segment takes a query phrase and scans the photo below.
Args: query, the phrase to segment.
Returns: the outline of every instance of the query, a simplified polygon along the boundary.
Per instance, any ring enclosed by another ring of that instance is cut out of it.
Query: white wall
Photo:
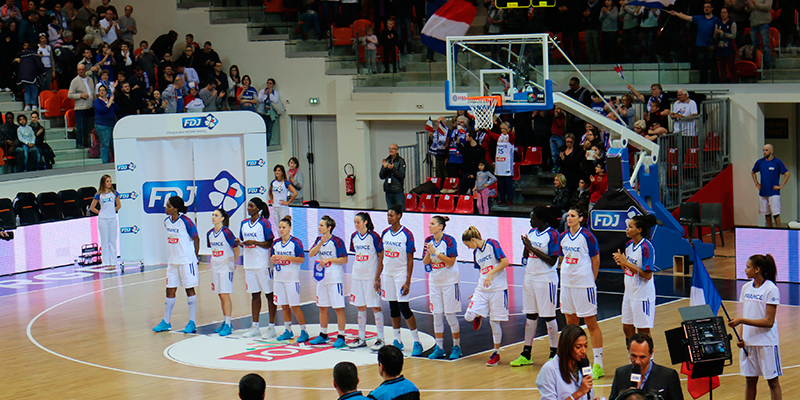
[[[765,143],[771,143],[775,149],[774,156],[780,159],[785,165],[792,175],[786,185],[781,191],[781,219],[784,224],[789,221],[793,221],[798,219],[798,211],[797,158],[798,149],[797,132],[797,103],[786,103],[782,104],[766,103],[761,106],[764,111],[765,118],[788,118],[789,126],[789,139],[765,139]],[[765,223],[764,217],[759,216],[759,224]]]

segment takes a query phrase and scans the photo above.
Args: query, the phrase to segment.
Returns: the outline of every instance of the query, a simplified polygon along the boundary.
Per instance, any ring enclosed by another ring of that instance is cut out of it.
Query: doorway
[[[304,200],[315,200],[325,207],[339,207],[339,183],[338,142],[336,120],[336,116],[312,116],[292,116],[293,153],[300,161],[299,169],[305,175]]]

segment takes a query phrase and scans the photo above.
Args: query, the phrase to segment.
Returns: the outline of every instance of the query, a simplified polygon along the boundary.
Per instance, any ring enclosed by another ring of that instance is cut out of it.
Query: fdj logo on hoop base
[[[591,228],[594,231],[610,231],[625,232],[627,227],[627,222],[635,216],[641,214],[637,208],[633,206],[626,210],[592,210],[590,214]]]
[[[227,171],[221,171],[216,178],[209,180],[186,180],[162,182],[145,182],[142,188],[144,212],[151,214],[164,214],[167,200],[172,196],[180,196],[191,211],[198,212],[212,212],[218,208],[222,208],[230,214],[234,213],[245,201],[245,189],[241,183]]]
[[[202,128],[204,127],[210,130],[214,128],[218,124],[218,120],[211,114],[206,115],[208,116],[202,117],[187,117],[182,119],[182,127],[185,129],[198,128]]]

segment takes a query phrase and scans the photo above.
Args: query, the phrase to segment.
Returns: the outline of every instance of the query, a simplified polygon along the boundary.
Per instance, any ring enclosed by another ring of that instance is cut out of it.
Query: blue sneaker
[[[435,345],[433,352],[427,357],[430,359],[441,359],[445,357],[446,353],[437,345]]]
[[[309,342],[309,344],[314,345],[318,345],[327,344],[328,340],[321,335],[319,335],[319,336],[313,339]]]
[[[219,333],[219,336],[223,336],[223,337],[231,334],[232,333],[232,329],[231,325],[224,323],[221,330],[217,333]]]
[[[293,337],[293,333],[292,331],[287,329],[284,332],[281,336],[277,337],[276,340],[283,341],[287,340],[291,340]]]
[[[162,319],[161,322],[155,327],[151,329],[155,332],[160,332],[169,331],[171,328],[171,324],[167,323]]]
[[[449,357],[450,360],[455,360],[461,358],[462,354],[462,352],[460,346],[455,345],[457,346],[453,346],[451,353]]]
[[[402,342],[398,341],[399,340],[394,340],[393,342],[393,346],[397,348],[402,351],[404,347]]]
[[[414,356],[420,356],[424,351],[424,350],[420,342],[414,342],[411,355]]]
[[[336,348],[341,348],[346,347],[346,344],[344,339],[340,337],[333,343],[333,347]]]
[[[300,335],[297,340],[298,344],[299,343],[307,342],[309,340],[309,336],[305,330],[302,330]]]
[[[185,333],[196,333],[196,326],[194,321],[192,320],[190,320],[187,324],[183,331]]]
[[[214,333],[219,333],[223,329],[226,324],[224,321],[223,324],[219,326],[215,329],[214,328]]]

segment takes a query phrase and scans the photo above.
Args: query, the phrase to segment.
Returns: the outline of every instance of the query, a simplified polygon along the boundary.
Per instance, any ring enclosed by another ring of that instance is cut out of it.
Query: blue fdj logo
[[[247,160],[246,162],[246,166],[249,167],[263,167],[266,163],[263,159],[260,159],[256,160]]]
[[[247,190],[247,194],[262,194],[266,193],[266,188],[263,186],[259,186],[261,187],[253,188],[248,188]]]
[[[133,191],[129,193],[119,193],[119,198],[122,200],[128,199],[129,200],[135,200],[139,195],[137,192]]]
[[[123,164],[117,165],[117,171],[134,171],[136,167],[136,165],[132,162],[128,164]]]
[[[226,171],[221,171],[216,178],[208,180],[185,180],[161,182],[145,182],[142,189],[143,197],[143,207],[145,212],[151,214],[164,214],[167,199],[173,196],[178,196],[184,199],[185,204],[192,212],[212,212],[218,208],[222,208],[232,215],[245,201],[245,187],[232,175]]]
[[[184,129],[199,128],[207,128],[210,130],[214,128],[218,123],[218,119],[211,114],[206,115],[208,116],[192,117],[187,117],[182,119],[182,126]]]
[[[125,234],[129,233],[136,234],[138,233],[140,229],[139,230],[138,226],[135,225],[131,227],[122,227],[120,228],[120,232],[121,234]]]
[[[591,228],[594,231],[608,231],[625,232],[627,227],[627,222],[635,216],[642,214],[636,207],[632,206],[625,210],[599,210],[595,209],[590,212]]]

